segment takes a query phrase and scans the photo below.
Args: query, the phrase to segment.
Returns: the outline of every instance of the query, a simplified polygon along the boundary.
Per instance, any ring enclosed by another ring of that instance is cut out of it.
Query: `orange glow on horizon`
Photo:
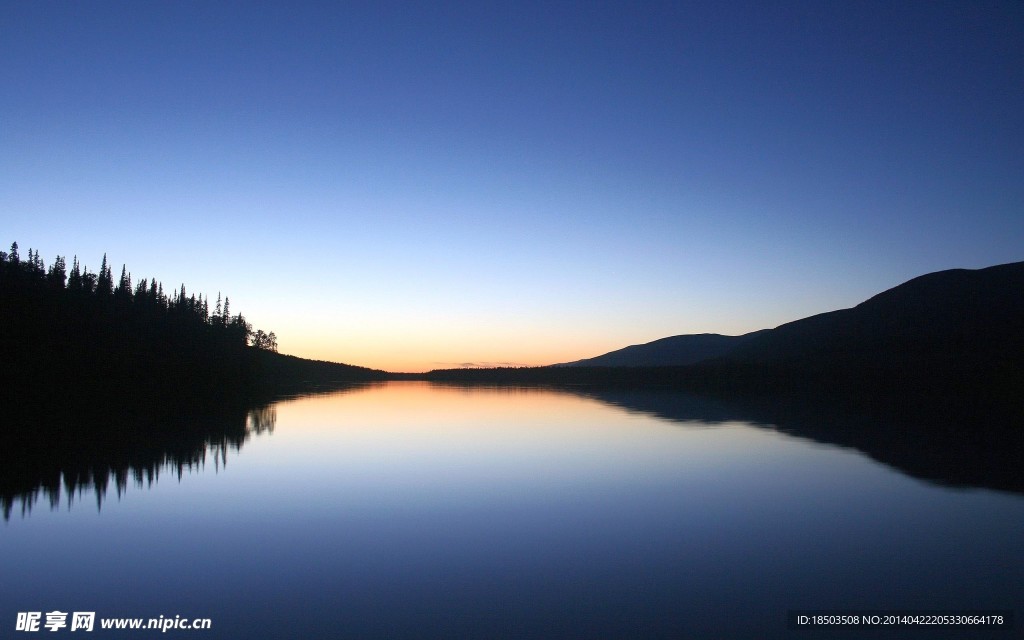
[[[441,349],[420,347],[401,354],[393,348],[385,347],[375,351],[374,346],[368,345],[362,348],[349,349],[338,345],[325,346],[308,344],[281,345],[280,353],[307,359],[339,363],[396,373],[424,373],[432,370],[462,368],[521,367],[539,367],[593,357],[627,345],[608,346],[604,344],[596,344],[589,348],[576,346],[570,349],[548,347],[547,351],[537,347],[522,347],[516,355],[509,355],[518,349],[514,346],[504,346],[490,355],[474,349],[467,358],[440,357],[436,355]]]
[[[309,359],[339,363],[398,373],[421,373],[438,369],[492,367],[527,367],[546,366],[594,357],[631,345],[642,344],[669,336],[688,333],[723,332],[736,336],[748,329],[729,322],[695,325],[681,317],[679,322],[648,323],[633,319],[613,318],[613,327],[585,318],[564,318],[553,312],[549,321],[527,321],[515,315],[511,318],[446,315],[438,311],[418,315],[406,310],[399,314],[387,309],[381,309],[382,316],[371,316],[369,310],[356,313],[324,309],[298,317],[284,313],[276,318],[270,313],[259,324],[274,327],[281,353]]]
[[[320,360],[358,367],[364,367],[394,374],[422,374],[432,371],[444,369],[477,369],[499,367],[545,367],[590,356],[572,357],[561,359],[549,359],[530,361],[508,361],[476,360],[463,362],[451,361],[432,361],[376,358],[372,360],[357,360],[353,357],[338,357],[319,352],[309,352],[301,353],[291,352],[286,354],[313,360]]]

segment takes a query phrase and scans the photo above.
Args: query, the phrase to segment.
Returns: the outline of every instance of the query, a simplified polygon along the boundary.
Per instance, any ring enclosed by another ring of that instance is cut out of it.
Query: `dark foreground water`
[[[1024,498],[1016,492],[947,487],[907,476],[854,450],[831,446],[709,413],[709,421],[636,410],[591,396],[546,390],[457,388],[403,381],[281,402],[251,419],[249,436],[211,445],[193,456],[168,456],[169,464],[141,465],[105,478],[55,482],[32,503],[19,497],[0,529],[0,637],[389,638],[593,637],[754,638],[1019,637],[1024,617]],[[937,627],[835,630],[788,629],[788,610],[1015,610],[1014,631]],[[177,631],[100,631],[100,618],[153,618],[210,619],[210,630]],[[95,630],[46,629],[46,612],[96,612]],[[41,612],[39,633],[17,631],[18,613]]]

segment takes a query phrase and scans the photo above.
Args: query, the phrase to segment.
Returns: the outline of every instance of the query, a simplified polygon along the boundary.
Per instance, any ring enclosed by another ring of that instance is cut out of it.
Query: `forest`
[[[276,334],[254,329],[239,312],[232,315],[230,299],[218,295],[211,311],[209,298],[186,291],[184,284],[168,293],[157,279],[134,279],[125,265],[116,279],[105,255],[98,272],[92,272],[73,257],[70,266],[62,255],[47,266],[34,248],[23,257],[16,242],[8,252],[0,251],[0,405],[3,409],[0,434],[0,512],[6,520],[18,502],[27,511],[39,497],[54,505],[63,486],[68,497],[94,490],[99,508],[112,476],[120,496],[132,477],[136,484],[151,483],[161,470],[177,472],[205,463],[209,452],[219,452],[223,465],[228,448],[238,449],[251,432],[272,429],[271,399],[279,394],[316,391],[348,384],[384,379],[386,373],[342,364],[306,360],[277,353]]]
[[[64,256],[57,256],[47,268],[38,251],[31,249],[22,257],[16,241],[7,252],[0,250],[0,359],[3,363],[0,381],[9,397],[36,410],[59,400],[62,406],[76,406],[84,402],[92,404],[129,404],[141,398],[153,402],[195,400],[243,394],[252,389],[259,379],[259,352],[277,351],[275,334],[253,329],[240,312],[232,316],[229,298],[218,296],[211,311],[209,297],[188,292],[184,285],[169,292],[155,278],[134,280],[125,265],[116,279],[105,254],[98,272],[92,272],[74,257],[69,267]]]

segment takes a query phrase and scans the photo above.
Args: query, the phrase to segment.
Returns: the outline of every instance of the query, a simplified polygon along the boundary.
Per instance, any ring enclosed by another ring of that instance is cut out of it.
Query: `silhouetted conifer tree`
[[[72,268],[68,279],[67,286],[68,290],[77,293],[82,291],[83,287],[81,270],[76,254],[73,259]]]
[[[117,286],[114,291],[114,296],[119,308],[123,309],[132,301],[132,290],[130,274],[129,275],[124,264]]]
[[[97,275],[95,293],[102,299],[111,297],[113,293],[113,282],[111,272],[107,262],[107,257],[104,253],[99,274]]]
[[[82,287],[84,292],[90,294],[94,294],[96,290],[98,278],[97,274],[89,272],[88,267],[83,267],[82,276]]]
[[[47,275],[47,279],[50,284],[51,288],[64,290],[67,280],[65,259],[61,256],[57,256]]]

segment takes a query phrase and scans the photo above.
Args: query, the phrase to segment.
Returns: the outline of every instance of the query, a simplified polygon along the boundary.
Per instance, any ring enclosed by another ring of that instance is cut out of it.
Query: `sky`
[[[105,253],[115,268],[215,298],[221,292],[254,326],[277,334],[280,352],[397,371],[480,365],[542,365],[590,357],[631,344],[687,333],[741,334],[854,304],[923,273],[952,268],[977,268],[1024,259],[1024,2],[553,2],[72,2],[0,0],[0,244],[38,249],[46,262],[75,255],[95,272]]]

